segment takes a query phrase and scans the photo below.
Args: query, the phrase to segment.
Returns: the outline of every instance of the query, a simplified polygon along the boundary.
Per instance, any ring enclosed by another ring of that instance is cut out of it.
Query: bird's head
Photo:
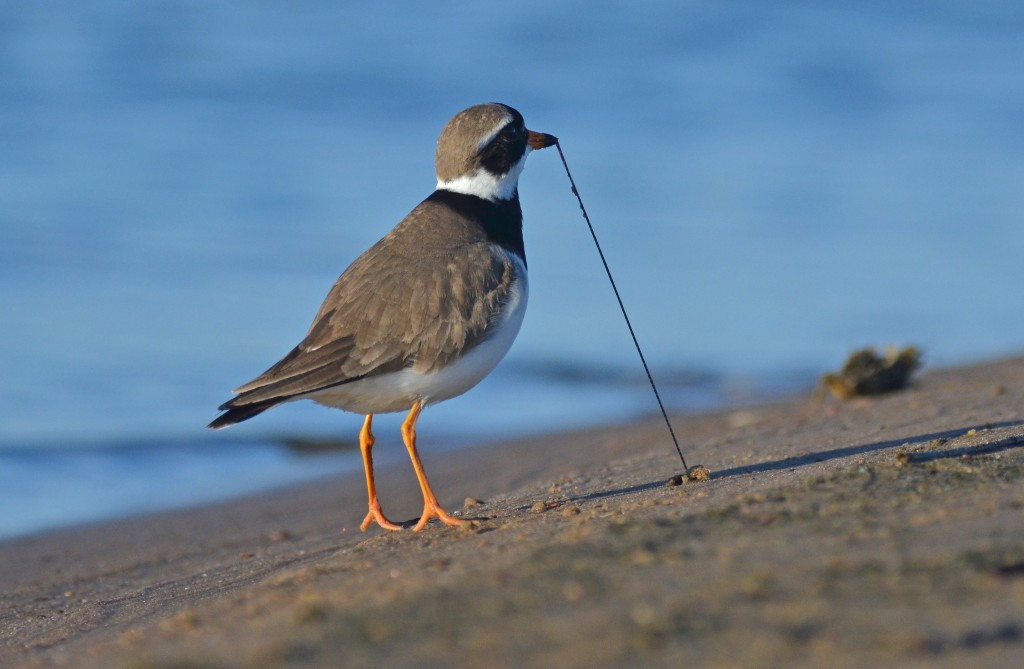
[[[517,196],[518,179],[530,151],[548,147],[557,143],[557,138],[547,134],[528,130],[520,113],[511,107],[497,102],[473,106],[458,113],[446,125],[439,138],[435,162],[438,180],[437,188],[476,196],[488,200],[508,200]]]

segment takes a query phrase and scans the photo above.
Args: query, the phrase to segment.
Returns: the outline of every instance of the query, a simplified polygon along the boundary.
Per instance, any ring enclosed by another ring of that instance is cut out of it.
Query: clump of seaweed
[[[839,372],[825,374],[822,378],[822,385],[830,390],[833,395],[840,399],[848,399],[858,396],[876,395],[901,389],[907,386],[913,373],[922,366],[922,353],[916,346],[908,346],[902,349],[890,346],[882,356],[874,347],[861,349],[851,354]]]
[[[711,471],[702,465],[696,465],[691,467],[683,474],[677,474],[670,478],[666,483],[667,486],[672,487],[681,485],[685,482],[704,482],[710,480],[712,476]]]

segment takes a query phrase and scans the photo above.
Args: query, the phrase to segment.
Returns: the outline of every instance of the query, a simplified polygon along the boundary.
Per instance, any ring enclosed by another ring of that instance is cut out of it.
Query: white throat
[[[438,180],[437,189],[476,196],[490,201],[503,200],[510,200],[514,196],[518,183],[518,179],[524,168],[526,159],[532,148],[528,144],[526,150],[520,160],[506,173],[502,175],[495,175],[482,168],[477,169],[474,173],[462,175],[454,179],[444,181]]]

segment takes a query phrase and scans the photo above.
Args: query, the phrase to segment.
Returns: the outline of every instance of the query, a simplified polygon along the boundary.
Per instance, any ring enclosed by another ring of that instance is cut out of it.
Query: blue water
[[[695,410],[807,386],[856,346],[917,342],[932,364],[952,364],[1024,350],[1024,223],[1024,10],[1017,2],[715,3],[405,3],[342,8],[339,3],[95,2],[3,3],[0,11],[0,536],[236,494],[352,467],[352,454],[300,455],[281,447],[281,435],[352,438],[360,417],[296,403],[216,435],[202,430],[230,389],[262,371],[299,340],[336,274],[431,191],[435,137],[451,115],[469,104],[498,99],[520,108],[532,128],[559,135],[645,349],[672,410]],[[420,425],[422,441],[446,446],[622,419],[655,410],[635,355],[555,152],[534,153],[521,182],[531,276],[531,305],[521,335],[503,366],[472,393],[428,411]],[[379,423],[380,450],[400,455],[395,418]]]

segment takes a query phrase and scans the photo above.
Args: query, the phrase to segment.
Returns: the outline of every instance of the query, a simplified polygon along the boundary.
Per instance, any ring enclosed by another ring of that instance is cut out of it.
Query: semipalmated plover
[[[529,151],[555,145],[556,137],[526,129],[521,113],[506,105],[494,103],[472,106],[453,117],[441,132],[436,151],[437,189],[382,239],[354,261],[331,288],[305,338],[292,351],[260,376],[235,390],[236,396],[218,408],[224,412],[208,426],[219,429],[248,419],[283,402],[304,399],[366,415],[359,439],[369,494],[369,510],[360,527],[365,531],[373,521],[388,530],[402,529],[385,516],[376,495],[372,465],[372,418],[374,414],[409,410],[401,431],[423,494],[425,508],[414,529],[421,530],[432,516],[451,526],[465,523],[442,509],[430,487],[416,448],[416,424],[423,407],[463,394],[489,374],[508,351],[521,326],[527,302],[528,284],[517,183]]]

